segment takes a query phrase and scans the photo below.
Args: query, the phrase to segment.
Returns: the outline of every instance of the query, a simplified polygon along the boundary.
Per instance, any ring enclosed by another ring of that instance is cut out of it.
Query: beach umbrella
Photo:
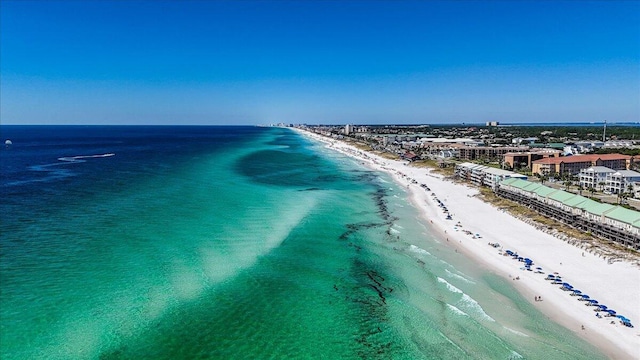
[[[589,303],[593,305],[599,304],[598,303],[598,301],[594,299],[590,299],[589,301],[588,299],[588,303]]]
[[[568,283],[565,282],[561,284],[565,287],[568,287],[573,288],[571,287],[573,286]]]
[[[573,293],[577,295],[581,294],[582,292],[579,290],[573,290]]]
[[[583,300],[587,300],[591,297],[589,295],[583,294],[582,296],[581,294],[581,299]]]
[[[598,305],[598,308],[601,310],[605,311],[607,310],[607,306],[603,305]]]
[[[625,321],[629,322],[630,320],[625,317],[621,315],[616,315],[616,317],[623,321]]]
[[[542,270],[542,268],[540,267],[536,267],[537,270]]]
[[[616,311],[615,311],[611,309],[608,309],[604,311],[608,312],[610,315],[616,315]]]

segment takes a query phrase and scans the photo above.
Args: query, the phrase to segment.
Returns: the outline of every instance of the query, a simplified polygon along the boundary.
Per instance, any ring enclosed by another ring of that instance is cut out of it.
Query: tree
[[[635,197],[634,190],[634,186],[631,184],[630,183],[627,187],[627,193],[628,193],[630,198],[634,198]]]
[[[588,190],[590,193],[592,197],[593,197],[596,190],[593,186],[589,186]]]
[[[544,185],[545,181],[547,181],[549,178],[549,176],[545,174],[540,176],[539,177],[542,185]]]
[[[624,204],[626,199],[629,197],[629,194],[625,192],[619,192],[618,194],[619,204]]]
[[[582,184],[580,184],[578,185],[579,195],[582,195],[582,190],[583,192],[584,188]]]
[[[600,185],[600,191],[604,191],[603,190],[605,183],[604,181],[600,181],[601,182],[598,182],[599,187]]]

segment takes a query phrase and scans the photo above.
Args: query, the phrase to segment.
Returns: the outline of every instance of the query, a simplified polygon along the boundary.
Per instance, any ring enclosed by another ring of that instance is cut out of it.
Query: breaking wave
[[[466,294],[463,294],[461,300],[460,298],[460,302],[470,309],[471,309],[482,316],[481,317],[488,321],[495,322],[495,320],[487,314],[486,313],[477,301],[472,298]]]
[[[445,284],[448,290],[454,293],[459,293],[465,295],[463,296],[467,296],[462,291],[453,285],[448,282],[444,279],[439,277],[437,277],[437,281],[441,283]]]

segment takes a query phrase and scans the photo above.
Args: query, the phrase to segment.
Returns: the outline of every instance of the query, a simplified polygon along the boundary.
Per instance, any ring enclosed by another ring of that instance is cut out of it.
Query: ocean
[[[0,357],[4,359],[532,359],[605,359],[598,350],[540,313],[504,279],[465,259],[444,244],[418,217],[404,190],[385,174],[365,168],[355,160],[325,148],[290,129],[258,127],[84,126],[1,126],[1,137],[13,142],[0,151],[2,201],[0,205]]]

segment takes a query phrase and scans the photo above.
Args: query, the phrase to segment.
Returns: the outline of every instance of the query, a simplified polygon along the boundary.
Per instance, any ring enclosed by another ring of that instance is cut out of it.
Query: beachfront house
[[[613,194],[617,194],[624,193],[629,191],[629,185],[632,189],[636,183],[640,183],[640,173],[630,170],[620,170],[618,171],[613,171],[606,177],[605,182],[605,189]],[[631,192],[634,193],[633,189]]]
[[[593,166],[586,169],[580,170],[579,176],[579,180],[580,184],[585,190],[590,188],[603,190],[603,186],[598,184],[605,183],[607,175],[617,172],[614,170],[606,167],[600,166]]]

